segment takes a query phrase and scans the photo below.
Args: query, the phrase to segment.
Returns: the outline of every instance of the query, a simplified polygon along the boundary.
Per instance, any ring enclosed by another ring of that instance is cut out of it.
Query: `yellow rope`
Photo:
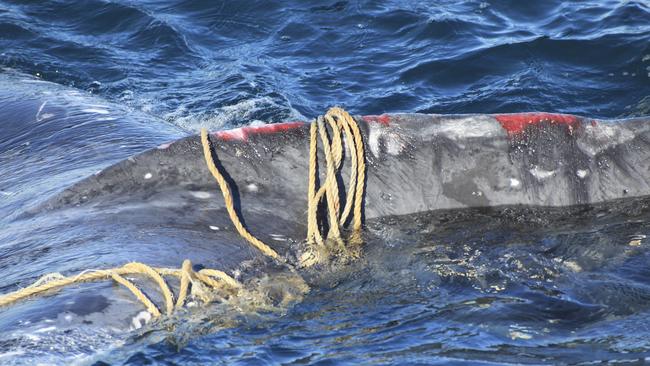
[[[351,130],[351,136],[350,140],[354,140],[354,148],[350,148],[353,152],[353,158],[357,158],[353,162],[351,168],[353,172],[356,172],[356,178],[353,183],[351,178],[350,190],[354,189],[354,202],[353,225],[353,235],[359,235],[362,228],[362,204],[365,187],[365,173],[366,169],[365,162],[365,154],[363,140],[358,126],[356,122],[347,112],[340,108],[333,108],[327,113],[338,118],[339,121]]]
[[[158,284],[165,298],[166,310],[167,315],[171,315],[173,311],[173,295],[171,291],[162,276],[151,267],[147,265],[140,263],[136,262],[132,262],[125,265],[124,268],[128,270],[131,270],[135,273],[143,274],[148,276]]]
[[[324,195],[327,203],[327,212],[329,229],[325,238],[341,242],[341,228],[345,223],[352,212],[352,236],[357,242],[362,226],[362,204],[365,180],[365,156],[362,136],[355,120],[347,112],[340,108],[334,106],[325,115],[312,122],[310,130],[309,174],[308,179],[307,242],[317,245],[324,246],[324,237],[320,230],[317,217],[319,204]],[[231,192],[228,184],[214,162],[207,131],[207,129],[201,129],[201,140],[206,164],[221,188],[227,211],[233,224],[242,237],[265,254],[276,259],[281,257],[266,244],[251,234],[242,224],[234,207]],[[347,149],[350,153],[351,166],[348,192],[343,210],[339,201],[339,183],[337,177],[343,158],[343,143],[342,134],[345,134]],[[322,142],[326,165],[326,176],[322,186],[317,190],[318,165],[317,160],[318,136]]]
[[[186,298],[191,278],[191,262],[187,259],[183,261],[181,268],[181,273],[179,294],[177,299],[176,308],[182,307]]]
[[[352,117],[342,108],[330,108],[326,115],[315,120],[310,126],[310,141],[308,195],[308,225],[307,240],[309,244],[323,245],[326,240],[342,241],[339,234],[352,212],[353,239],[358,236],[362,227],[362,203],[365,179],[365,159],[363,142],[358,126]],[[19,300],[76,283],[96,281],[110,278],[129,289],[154,317],[159,317],[161,313],[158,307],[132,282],[123,276],[128,275],[143,275],[153,280],[158,286],[164,297],[167,315],[171,315],[174,310],[183,306],[194,283],[198,281],[215,289],[229,291],[234,294],[242,288],[242,284],[224,272],[214,269],[204,269],[194,272],[190,260],[185,260],[180,269],[160,268],[151,267],[142,263],[132,262],[116,268],[83,272],[75,276],[64,276],[56,274],[46,275],[32,285],[0,297],[0,307]],[[278,253],[254,236],[243,226],[234,207],[232,195],[229,186],[214,161],[206,129],[201,129],[201,139],[205,160],[208,168],[216,180],[221,190],[229,217],[240,235],[264,254],[281,262],[286,263]],[[346,146],[350,152],[351,170],[345,205],[341,212],[339,199],[339,184],[337,177],[343,158],[343,141],[342,134],[345,134]],[[326,176],[322,186],[317,188],[318,171],[317,142],[319,135],[322,142],[326,163]],[[319,204],[324,196],[327,204],[329,230],[325,238],[320,231],[317,214]],[[179,293],[175,305],[173,293],[162,276],[173,276],[180,279]]]
[[[317,158],[317,133],[318,127],[316,123],[312,123],[310,127],[310,145],[309,160],[308,183],[308,204],[307,217],[308,223],[307,236],[307,240],[318,244],[323,245],[322,237],[318,229],[317,216],[317,210],[318,202],[316,199],[316,182],[318,173]]]
[[[362,136],[356,122],[347,112],[340,108],[335,107],[330,109],[324,117],[312,122],[310,133],[309,175],[308,190],[308,224],[307,241],[319,245],[323,245],[324,240],[319,227],[317,217],[319,204],[324,194],[326,198],[329,222],[329,230],[325,238],[340,241],[340,228],[344,225],[352,211],[352,237],[358,239],[362,226],[362,203],[365,186],[365,156]],[[339,189],[337,177],[342,161],[342,133],[345,134],[347,149],[350,153],[351,168],[348,191],[346,195],[346,202],[342,212],[340,211]],[[318,136],[322,140],[326,164],[326,177],[322,186],[317,190],[316,183],[318,175],[317,156]],[[323,121],[327,122],[330,128],[332,137],[331,144],[328,135],[328,131]]]
[[[134,284],[120,275],[116,273],[112,273],[111,276],[113,280],[126,287],[142,302],[153,317],[158,317],[161,315],[160,311],[156,305]]]
[[[190,278],[195,278],[213,288],[237,290],[242,287],[239,282],[225,273],[217,270],[202,270],[198,272],[192,271],[190,260],[185,260],[181,269],[156,268],[135,262],[129,263],[121,267],[104,270],[91,271],[74,276],[61,277],[33,286],[27,287],[0,297],[0,307],[31,296],[77,283],[97,281],[111,278],[129,289],[145,306],[155,318],[161,314],[155,304],[130,281],[122,276],[127,275],[144,275],[154,280],[159,286],[165,298],[167,314],[171,314],[173,307],[168,304],[173,304],[173,294],[163,279],[163,275],[175,276],[182,280],[177,303],[177,308],[182,305],[187,296]],[[219,279],[219,281],[214,280],[213,278]]]
[[[229,286],[236,289],[241,288],[241,284],[231,277],[224,272],[214,269],[203,269],[198,272],[198,275],[218,278],[218,279],[222,281]]]
[[[266,255],[275,259],[279,259],[280,257],[277,252],[251,234],[243,225],[240,220],[235,209],[231,192],[228,184],[216,165],[213,159],[208,136],[207,129],[203,128],[201,131],[201,139],[205,160],[208,168],[217,182],[221,190],[227,211],[231,221],[240,235],[256,248]]]

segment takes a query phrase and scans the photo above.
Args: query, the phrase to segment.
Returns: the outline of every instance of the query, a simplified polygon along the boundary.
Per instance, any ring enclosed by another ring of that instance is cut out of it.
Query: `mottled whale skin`
[[[196,264],[235,273],[246,263],[260,259],[260,254],[238,236],[229,222],[218,187],[206,168],[199,138],[154,118],[79,92],[24,76],[0,75],[0,122],[5,130],[0,141],[0,250],[0,292],[15,290],[50,272],[74,273],[91,268],[115,267],[130,261],[177,267],[186,257]],[[600,120],[568,115],[535,112],[497,115],[446,115],[402,114],[356,117],[366,145],[367,176],[364,214],[367,222],[389,215],[403,215],[434,210],[507,205],[564,206],[601,203],[622,198],[650,195],[650,118]],[[231,183],[243,220],[253,233],[283,255],[290,254],[305,236],[309,123],[291,122],[213,132],[210,138],[219,163]],[[63,290],[55,296],[33,299],[0,310],[0,329],[6,330],[4,342],[28,342],[24,332],[64,332],[66,328],[89,333],[88,340],[129,329],[141,308],[126,291],[105,282]],[[347,178],[347,161],[342,168],[343,180]],[[42,339],[33,347],[49,347]]]
[[[368,166],[364,216],[369,219],[390,215],[401,215],[434,210],[508,205],[563,206],[597,203],[628,197],[650,195],[650,117],[621,120],[598,120],[570,115],[533,112],[529,113],[490,115],[446,115],[402,114],[356,117],[364,136]],[[222,168],[227,172],[240,197],[240,208],[244,216],[248,210],[265,212],[290,220],[302,219],[306,206],[308,139],[309,125],[300,121],[256,127],[246,127],[213,133],[211,141]],[[164,144],[114,165],[80,182],[48,202],[51,207],[81,204],[106,197],[157,191],[192,189],[213,191],[217,188],[205,165],[198,136],[192,136],[173,142]],[[345,165],[341,173],[348,175]]]

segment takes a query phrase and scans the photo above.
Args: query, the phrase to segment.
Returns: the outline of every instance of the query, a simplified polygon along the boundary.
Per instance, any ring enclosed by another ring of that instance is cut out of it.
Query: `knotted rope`
[[[356,122],[344,109],[334,107],[310,124],[310,141],[307,214],[308,220],[307,244],[322,246],[330,239],[342,244],[341,231],[352,213],[352,231],[351,240],[357,243],[362,226],[362,206],[365,178],[365,158],[363,140]],[[183,306],[189,294],[206,298],[203,294],[198,293],[201,287],[195,285],[204,284],[215,290],[225,291],[235,295],[244,286],[236,280],[224,272],[214,269],[204,269],[194,272],[190,260],[185,260],[180,269],[150,267],[144,263],[132,262],[120,267],[102,270],[85,271],[75,276],[66,277],[59,274],[50,274],[43,277],[32,285],[0,297],[0,307],[22,299],[77,283],[104,280],[110,278],[129,289],[154,317],[161,317],[161,311],[135,284],[123,276],[132,275],[140,275],[148,277],[157,284],[165,300],[165,313],[170,316],[174,310]],[[229,185],[216,165],[206,129],[202,129],[200,135],[206,165],[220,187],[228,214],[235,228],[242,237],[265,255],[284,264],[289,265],[277,252],[250,233],[243,225],[235,209]],[[350,155],[351,167],[349,183],[345,204],[342,210],[339,200],[339,184],[337,177],[343,161],[343,137]],[[318,174],[318,136],[322,141],[326,164],[326,176],[321,188],[317,186]],[[318,209],[324,197],[327,207],[328,217],[322,223],[330,228],[324,236],[318,219]],[[165,281],[164,276],[173,276],[180,279],[180,287],[175,303],[173,293]],[[305,266],[315,263],[314,258],[302,261]]]

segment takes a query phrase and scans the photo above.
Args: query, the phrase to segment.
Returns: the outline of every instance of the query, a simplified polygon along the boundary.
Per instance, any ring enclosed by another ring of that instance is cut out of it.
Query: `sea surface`
[[[601,118],[650,115],[650,1],[499,1],[217,1],[0,0],[0,117],[25,95],[48,95],[79,113],[111,111],[135,121],[132,127],[103,126],[91,135],[87,126],[26,127],[4,119],[0,128],[0,291],[23,287],[49,271],[72,272],[142,256],[152,261],[164,255],[131,248],[121,255],[119,241],[148,235],[140,227],[136,234],[112,237],[111,220],[98,222],[97,229],[20,220],[25,211],[100,169],[170,139],[196,133],[201,126],[216,130],[246,125],[311,119],[337,104],[358,115],[402,112],[447,113],[561,112]],[[365,260],[323,276],[305,299],[282,312],[237,318],[230,326],[191,327],[187,332],[156,328],[134,337],[29,327],[15,319],[29,319],[29,303],[16,310],[0,309],[0,364],[177,365],[232,364],[595,364],[602,362],[640,362],[650,356],[650,247],[650,203],[641,198],[598,207],[563,210],[512,208],[442,212],[384,219],[370,224]],[[96,143],[96,154],[75,148],[85,141]],[[46,119],[47,107],[43,104],[35,117]],[[19,83],[28,80],[33,90]]]

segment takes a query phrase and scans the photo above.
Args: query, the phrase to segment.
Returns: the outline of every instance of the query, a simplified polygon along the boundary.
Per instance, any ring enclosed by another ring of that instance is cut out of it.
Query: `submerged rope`
[[[362,204],[365,180],[365,158],[363,140],[356,121],[343,109],[335,107],[311,123],[310,130],[310,139],[307,218],[308,222],[307,244],[323,246],[330,239],[342,244],[341,231],[351,215],[352,230],[351,241],[357,242],[362,226]],[[204,269],[194,272],[190,260],[184,260],[180,269],[152,267],[142,263],[134,262],[128,263],[121,267],[101,270],[85,271],[75,276],[66,277],[59,274],[47,274],[32,285],[0,297],[0,307],[28,297],[78,283],[111,279],[127,288],[147,309],[155,317],[159,317],[162,313],[155,303],[130,280],[123,276],[138,275],[147,277],[156,283],[165,300],[165,313],[170,316],[174,310],[182,307],[190,294],[201,297],[199,284],[204,284],[211,288],[236,294],[243,286],[235,279],[224,272],[214,269]],[[200,135],[206,165],[220,187],[228,214],[235,228],[242,237],[265,255],[287,265],[286,261],[272,248],[251,234],[243,225],[235,209],[229,185],[216,165],[206,129],[202,129]],[[347,149],[350,153],[351,169],[346,201],[342,209],[339,200],[339,184],[337,177],[343,161],[343,135]],[[322,141],[326,164],[326,175],[322,187],[318,187],[318,136]],[[327,207],[327,221],[323,220],[323,227],[328,224],[329,230],[324,236],[318,221],[318,209],[324,197]],[[180,279],[180,287],[175,303],[173,293],[163,277],[171,275]],[[303,264],[309,265],[313,262]]]
[[[165,300],[166,314],[171,315],[174,308],[173,295],[163,276],[173,276],[181,279],[181,289],[178,296],[177,307],[181,307],[187,296],[187,286],[183,289],[183,278],[195,279],[215,289],[222,290],[236,291],[242,286],[238,281],[223,272],[211,270],[209,271],[203,270],[196,272],[192,269],[190,260],[185,260],[181,269],[159,268],[151,267],[143,263],[133,262],[117,268],[91,271],[68,277],[61,276],[42,283],[37,282],[33,285],[0,297],[0,306],[7,305],[24,298],[77,283],[98,281],[111,278],[129,289],[154,317],[160,316],[161,312],[155,304],[131,281],[122,276],[129,275],[143,275],[153,279],[160,289]]]

